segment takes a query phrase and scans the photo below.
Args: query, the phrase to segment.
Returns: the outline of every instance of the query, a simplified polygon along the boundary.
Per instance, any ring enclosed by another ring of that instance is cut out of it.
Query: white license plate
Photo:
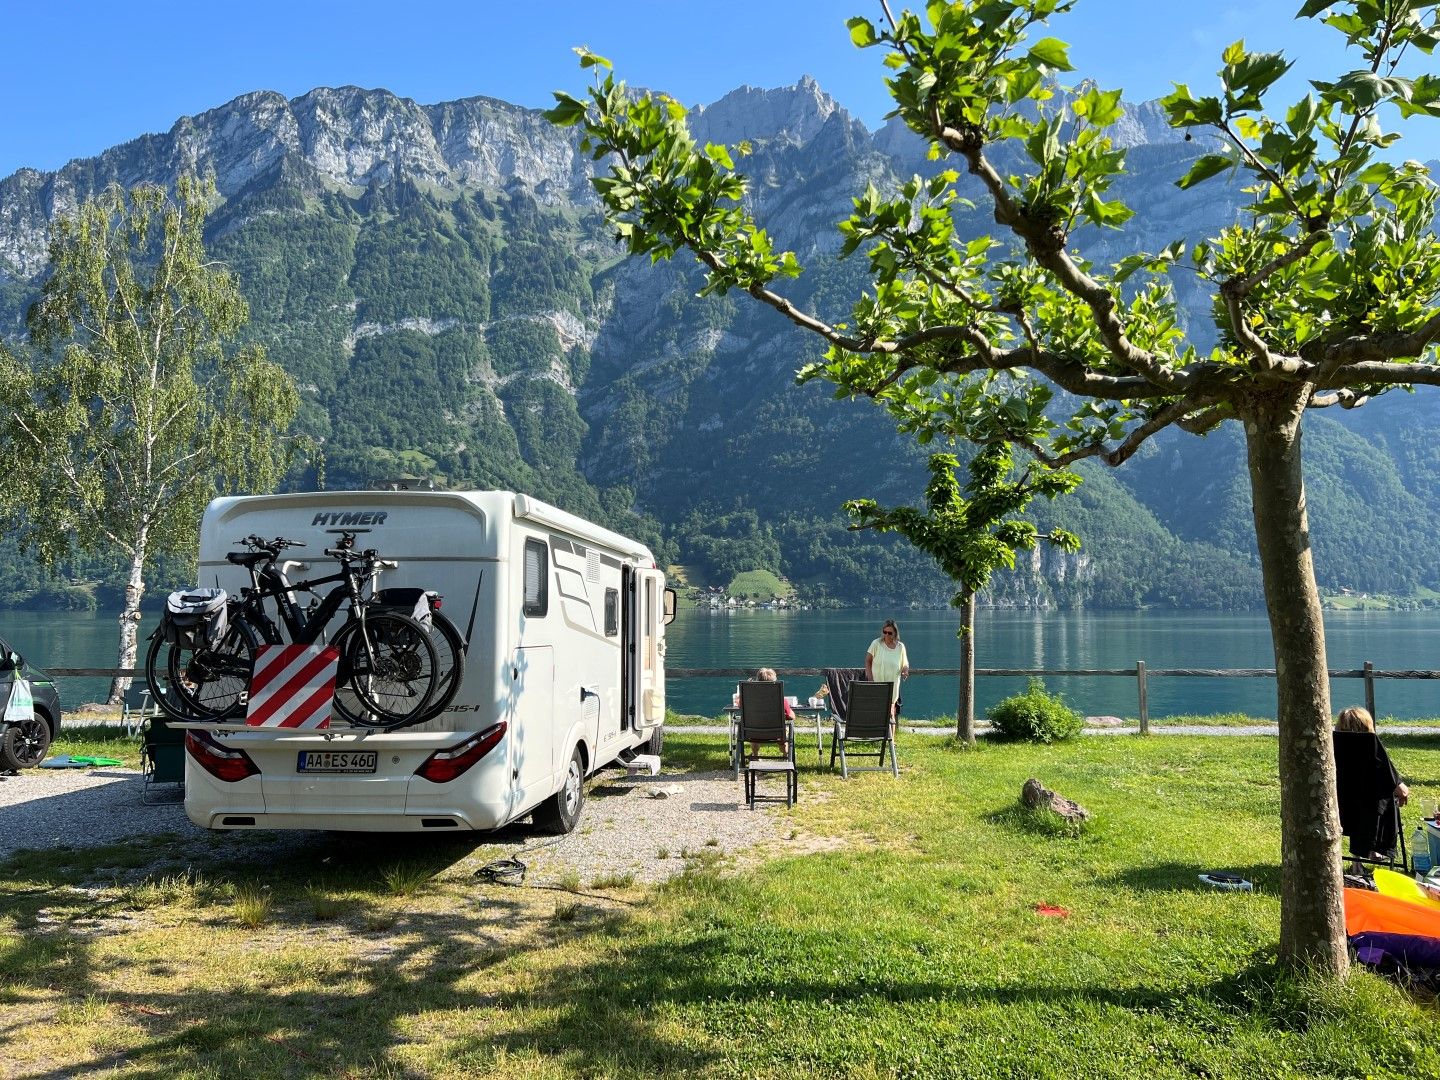
[[[376,771],[378,755],[375,751],[358,752],[354,751],[299,751],[298,756],[297,773],[334,773],[371,774]]]

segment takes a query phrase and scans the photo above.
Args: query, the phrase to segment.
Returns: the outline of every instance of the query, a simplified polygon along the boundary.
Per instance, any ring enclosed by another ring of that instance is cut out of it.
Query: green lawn
[[[140,742],[138,738],[126,736],[123,726],[117,723],[105,724],[75,724],[67,722],[62,724],[60,736],[51,746],[50,756],[61,755],[103,757],[122,760],[126,766],[139,769],[140,765]]]
[[[611,900],[476,884],[472,870],[493,855],[473,841],[344,843],[318,836],[277,852],[263,835],[213,839],[202,862],[176,841],[20,856],[0,865],[0,1005],[7,1017],[0,1060],[19,1076],[114,1070],[118,1076],[616,1076],[1215,1077],[1440,1075],[1435,1008],[1366,973],[1342,989],[1319,989],[1277,978],[1272,965],[1278,922],[1278,805],[1273,738],[1093,738],[1062,746],[984,745],[967,751],[933,736],[903,741],[901,779],[871,773],[843,783],[802,751],[802,803],[784,814],[813,853],[727,863],[695,855],[684,874],[658,889],[618,888]],[[1015,796],[1028,775],[1088,806],[1095,818],[1075,834],[1019,811]],[[1388,738],[1387,745],[1424,806],[1440,797],[1440,737]],[[670,768],[723,768],[723,739],[681,734],[666,742]],[[1254,894],[1210,892],[1196,877],[1213,868],[1241,872],[1258,886]],[[1065,908],[1065,918],[1039,915],[1037,904]]]

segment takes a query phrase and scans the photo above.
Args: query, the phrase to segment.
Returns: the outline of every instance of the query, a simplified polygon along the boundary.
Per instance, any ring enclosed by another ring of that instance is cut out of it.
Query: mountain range
[[[185,171],[213,176],[221,199],[209,219],[208,249],[235,270],[252,311],[247,334],[292,374],[304,393],[299,426],[323,442],[327,486],[360,488],[399,483],[521,489],[645,539],[695,583],[721,585],[750,568],[781,573],[816,603],[939,602],[954,590],[925,558],[894,538],[847,531],[841,502],[871,496],[885,505],[921,502],[927,456],[870,403],[835,400],[822,386],[794,386],[793,372],[818,354],[817,342],[743,297],[697,297],[701,277],[685,260],[656,265],[625,258],[608,233],[589,183],[594,167],[571,131],[552,128],[537,111],[482,97],[425,106],[378,89],[320,88],[293,99],[262,90],[50,173],[24,169],[0,181],[0,335],[17,346],[44,275],[50,222],[108,184],[171,183]],[[1040,550],[988,590],[990,603],[1247,607],[1261,604],[1242,441],[1229,424],[1204,439],[1174,433],[1153,441],[1119,471],[1087,466],[1076,494],[1034,509],[1037,521],[1074,528],[1084,543],[1077,556]],[[841,319],[866,285],[863,259],[840,260],[836,223],[864,185],[933,170],[920,140],[893,121],[871,132],[810,80],[786,88],[741,88],[691,114],[698,140],[749,145],[750,200],[758,220],[811,271],[785,290],[799,306]],[[1317,413],[1306,420],[1310,512],[1321,587],[1414,596],[1440,586],[1436,397],[1421,390],[1337,418]],[[1115,189],[1137,213],[1124,232],[1077,234],[1076,241],[1096,263],[1211,235],[1236,217],[1239,193],[1219,183],[1181,192],[1173,183],[1205,145],[1169,128],[1155,102],[1129,106],[1113,137],[1128,148],[1128,172]],[[0,592],[13,604],[42,593],[35,571],[12,553],[0,557]],[[1180,278],[1180,298],[1197,344],[1210,344],[1209,295]],[[983,205],[960,214],[962,232],[994,231]],[[294,475],[291,486],[316,484],[316,475]]]

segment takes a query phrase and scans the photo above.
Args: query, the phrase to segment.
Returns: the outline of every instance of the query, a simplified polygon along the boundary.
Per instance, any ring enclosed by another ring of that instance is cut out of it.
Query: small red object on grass
[[[1069,914],[1068,910],[1063,907],[1050,905],[1045,903],[1037,903],[1034,907],[1035,912],[1042,916],[1062,918],[1066,918]]]

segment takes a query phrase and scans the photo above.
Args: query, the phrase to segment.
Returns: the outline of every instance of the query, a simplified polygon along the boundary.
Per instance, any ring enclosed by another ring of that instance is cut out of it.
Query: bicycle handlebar
[[[307,546],[305,542],[289,540],[282,537],[277,537],[272,540],[268,540],[253,534],[234,542],[239,545],[243,545],[253,550],[263,550],[275,554],[286,548]]]

